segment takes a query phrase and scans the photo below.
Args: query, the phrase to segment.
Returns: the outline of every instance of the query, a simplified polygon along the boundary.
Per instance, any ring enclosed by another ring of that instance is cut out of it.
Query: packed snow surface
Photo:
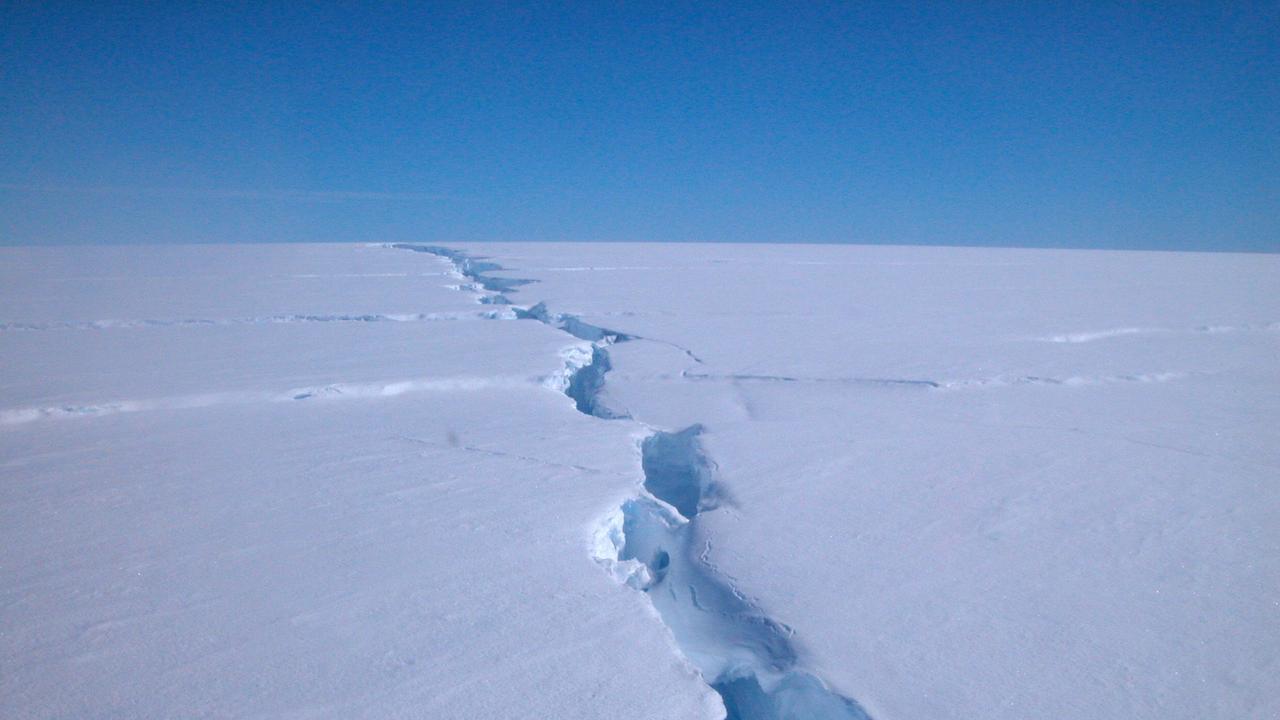
[[[0,717],[130,717],[941,719],[1064,717],[1178,719],[1280,717],[1280,257],[1255,255],[838,246],[406,243],[370,246],[226,246],[0,249],[0,534]]]

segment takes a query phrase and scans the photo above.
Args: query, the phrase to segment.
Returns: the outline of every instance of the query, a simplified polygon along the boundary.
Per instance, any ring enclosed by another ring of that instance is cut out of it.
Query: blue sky
[[[637,240],[901,243],[1280,251],[1280,3],[1068,3],[776,4],[184,3],[24,3],[0,8],[0,244],[51,243],[450,240]]]

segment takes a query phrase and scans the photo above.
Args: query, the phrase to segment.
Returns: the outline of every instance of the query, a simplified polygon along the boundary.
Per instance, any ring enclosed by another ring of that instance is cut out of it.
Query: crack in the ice
[[[680,375],[684,379],[694,381],[722,381],[776,383],[820,383],[873,386],[899,386],[937,388],[941,386],[938,382],[931,380],[902,378],[852,377],[808,377],[756,374],[720,374],[694,373],[685,371]]]
[[[572,314],[551,312],[542,301],[526,308],[514,305],[503,293],[536,281],[522,278],[495,278],[484,273],[505,269],[499,264],[481,261],[459,251],[444,247],[397,244],[388,247],[435,255],[451,262],[458,274],[474,282],[477,287],[458,287],[475,293],[478,302],[510,306],[509,314],[494,313],[492,319],[534,320],[590,344],[585,347],[570,348],[566,353],[564,371],[550,378],[548,384],[572,399],[577,409],[585,414],[606,419],[630,418],[628,413],[608,406],[602,399],[606,375],[612,367],[608,351],[610,346],[643,338],[589,323]]]
[[[477,284],[485,290],[497,293],[515,292],[517,288],[537,281],[532,279],[496,277],[485,273],[505,269],[496,263],[487,262],[480,258],[474,258],[463,252],[440,246],[420,245],[398,243],[390,246],[394,248],[431,254],[448,259],[462,276]]]
[[[946,391],[981,390],[1030,385],[1035,386],[1079,387],[1127,383],[1161,383],[1179,380],[1203,374],[1173,371],[1111,375],[1086,375],[1057,377],[1036,375],[1001,376],[943,380],[873,377],[810,377],[758,374],[717,374],[682,371],[678,377],[682,380],[698,382],[834,384],[892,388],[896,387]],[[670,375],[658,375],[655,379],[666,380],[675,379]]]
[[[1250,332],[1272,332],[1280,330],[1280,321],[1279,322],[1261,323],[1202,325],[1191,328],[1145,327],[1132,326],[1111,328],[1102,330],[1065,333],[1034,339],[1043,342],[1073,344],[1088,343],[1120,337],[1135,335],[1180,334],[1190,333],[1199,334],[1216,334]]]
[[[624,342],[638,338],[624,333],[587,323],[575,315],[550,312],[542,301],[527,309],[513,308],[516,319],[530,319],[563,331],[578,339],[593,342],[607,341],[611,343]]]
[[[605,419],[619,419],[631,417],[627,413],[614,410],[599,400],[605,386],[605,375],[613,368],[609,356],[602,346],[593,345],[591,349],[590,360],[568,375],[563,392],[574,401],[576,409],[585,414]]]
[[[403,435],[396,435],[397,439],[435,449],[455,448],[463,451],[492,457],[511,458],[543,466],[566,469],[598,475],[609,474],[616,474],[612,471],[581,465],[558,462],[524,454],[507,452],[485,448],[457,441],[454,435],[449,442],[434,442],[429,440]]]
[[[619,581],[646,593],[684,655],[723,701],[727,720],[867,720],[867,714],[857,703],[830,690],[815,676],[800,668],[791,628],[770,619],[708,561],[709,543],[704,541],[698,551],[699,516],[724,505],[727,496],[715,478],[715,464],[705,453],[699,440],[705,428],[697,424],[672,433],[655,429],[639,443],[644,488],[603,520],[595,536],[593,557]],[[514,318],[535,320],[590,344],[588,353],[581,345],[567,351],[566,373],[557,385],[583,414],[604,419],[629,418],[601,404],[600,398],[611,364],[607,349],[617,343],[648,339],[593,325],[574,315],[551,313],[542,302],[528,308],[514,308]],[[476,292],[485,302],[511,304],[502,291],[529,282],[506,279],[500,284],[482,273],[503,269],[494,263],[481,263],[459,251],[433,246],[394,245],[399,248],[434,254],[452,262],[459,273],[484,289]],[[863,383],[937,386],[928,381],[855,379]],[[703,361],[687,348],[654,340],[677,348],[701,365]],[[761,376],[757,379],[792,382],[799,379]]]
[[[124,319],[105,319],[81,321],[17,322],[0,322],[0,331],[91,330],[248,325],[303,324],[312,323],[378,323],[382,322],[405,323],[461,320],[470,319],[492,319],[498,311],[477,312],[423,313],[300,314],[282,314],[233,318]]]
[[[707,457],[698,440],[704,429],[696,424],[677,432],[655,431],[640,443],[645,493],[626,501],[602,523],[595,538],[594,557],[620,582],[645,592],[672,634],[679,648],[723,700],[729,720],[866,720],[867,714],[857,703],[830,690],[817,677],[801,668],[791,628],[772,620],[707,561],[708,546],[701,538],[700,518],[721,506],[722,497],[714,478],[715,464]]]
[[[1018,376],[1003,376],[945,381],[937,384],[939,390],[963,390],[984,389],[1026,385],[1039,386],[1078,387],[1131,383],[1143,384],[1150,383],[1162,383],[1185,379],[1204,374],[1173,371],[1168,372],[1138,373],[1119,375],[1090,375],[1058,377],[1030,375]]]

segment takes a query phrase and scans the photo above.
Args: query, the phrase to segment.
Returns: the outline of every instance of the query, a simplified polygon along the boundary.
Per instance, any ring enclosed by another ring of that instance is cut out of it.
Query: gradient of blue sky
[[[181,3],[7,2],[0,12],[0,243],[456,240],[654,240],[867,242],[1047,246],[1280,250],[1280,3],[1065,3],[779,4]]]

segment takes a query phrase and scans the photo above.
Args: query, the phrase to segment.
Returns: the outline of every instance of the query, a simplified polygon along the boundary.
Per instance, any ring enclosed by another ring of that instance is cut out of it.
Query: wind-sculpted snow
[[[521,243],[411,251],[371,245],[0,248],[0,514],[0,607],[0,717],[355,716],[710,719],[851,718],[954,720],[1280,718],[1277,623],[1280,434],[1279,257],[805,245]]]

